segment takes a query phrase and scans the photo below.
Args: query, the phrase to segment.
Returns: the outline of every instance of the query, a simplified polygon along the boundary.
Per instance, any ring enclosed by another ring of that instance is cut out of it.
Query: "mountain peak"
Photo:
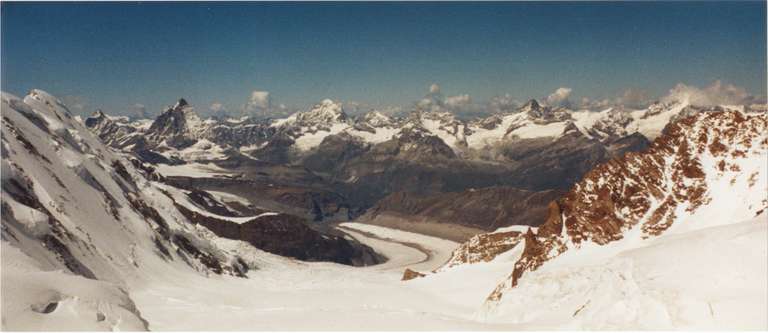
[[[362,121],[372,126],[377,127],[392,125],[394,121],[390,117],[378,111],[374,110],[365,114],[362,119]]]
[[[531,99],[523,105],[519,110],[525,112],[531,111],[533,110],[537,110],[541,109],[541,106],[539,102],[535,99]]]
[[[341,102],[335,102],[330,99],[323,99],[320,103],[313,106],[313,108],[308,111],[298,115],[299,119],[304,122],[315,123],[333,123],[347,120],[347,116],[343,109]]]
[[[92,113],[91,117],[94,118],[101,118],[106,117],[106,116],[101,109],[97,109],[96,111]]]
[[[184,107],[189,105],[187,101],[183,98],[180,98],[176,103],[173,108],[176,109],[182,107]]]

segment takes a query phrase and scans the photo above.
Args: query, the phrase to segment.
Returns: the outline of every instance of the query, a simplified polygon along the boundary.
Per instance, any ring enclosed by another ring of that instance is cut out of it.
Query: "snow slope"
[[[57,270],[47,270],[34,259],[26,255],[17,248],[2,242],[3,267],[2,272],[2,329],[41,331],[49,330],[76,331],[86,328],[104,331],[129,330],[133,331],[146,329],[147,324],[140,316],[133,302],[125,290],[118,285],[109,282],[92,280]]]
[[[173,206],[171,199],[149,181],[144,170],[135,168],[128,157],[115,153],[91,134],[58,99],[40,90],[33,90],[24,100],[3,92],[2,102],[2,329],[93,329],[104,330],[117,329],[140,330],[147,326],[130,298],[130,289],[145,282],[147,277],[161,275],[168,271],[177,270],[191,275],[233,273],[232,257],[228,257],[198,236],[196,230]]]
[[[489,322],[522,323],[536,328],[595,329],[716,329],[720,330],[745,329],[768,330],[768,218],[763,215],[752,220],[685,233],[660,237],[635,244],[619,243],[602,247],[582,248],[562,255],[521,279],[519,285],[505,293],[502,302],[489,304],[477,315]]]
[[[224,276],[207,278],[187,275],[168,275],[132,295],[153,330],[431,330],[510,330],[518,326],[506,324],[487,324],[474,321],[472,315],[480,304],[452,302],[449,292],[462,286],[454,280],[438,286],[400,281],[403,267],[410,267],[424,260],[424,253],[394,241],[382,240],[376,237],[406,237],[401,240],[437,251],[449,250],[444,246],[452,242],[381,227],[374,227],[353,223],[346,226],[363,229],[378,236],[371,238],[360,232],[350,232],[355,238],[385,254],[398,254],[393,261],[379,266],[358,268],[328,263],[305,263],[292,261],[257,250],[241,242],[220,239],[218,245],[223,249],[236,252],[244,259],[257,265],[260,269],[249,272],[249,279],[238,279]],[[476,297],[494,287],[490,282],[483,290],[465,288],[473,291]],[[444,258],[450,253],[434,252],[435,258]],[[431,262],[425,269],[435,268],[439,263]]]

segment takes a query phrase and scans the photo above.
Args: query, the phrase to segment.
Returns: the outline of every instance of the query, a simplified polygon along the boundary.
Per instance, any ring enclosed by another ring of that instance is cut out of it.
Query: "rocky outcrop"
[[[725,211],[729,211],[728,216],[738,215],[745,219],[751,218],[768,206],[765,165],[768,161],[766,154],[768,147],[768,117],[764,114],[745,114],[735,111],[697,113],[669,124],[648,150],[640,153],[629,153],[625,156],[600,165],[591,171],[564,196],[551,204],[547,220],[536,233],[526,232],[524,250],[507,282],[501,284],[488,298],[492,301],[500,300],[506,288],[513,288],[525,273],[537,269],[548,261],[571,249],[580,247],[586,242],[603,245],[630,237],[646,238],[661,235],[671,228],[695,228]],[[722,194],[725,190],[740,195],[739,199],[712,195],[715,190]]]
[[[411,268],[406,268],[401,279],[401,281],[407,281],[418,278],[426,276],[425,274],[409,269]]]
[[[494,259],[499,255],[512,249],[525,239],[524,235],[527,235],[530,230],[525,233],[516,228],[518,230],[506,230],[510,228],[506,228],[494,232],[475,235],[465,242],[460,245],[457,249],[453,251],[450,259],[436,271],[442,271],[455,266],[484,262],[488,262]]]

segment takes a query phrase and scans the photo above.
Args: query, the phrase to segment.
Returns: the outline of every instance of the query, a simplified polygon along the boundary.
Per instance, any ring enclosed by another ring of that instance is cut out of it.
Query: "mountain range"
[[[686,101],[652,104],[647,109],[633,110],[617,107],[596,111],[550,107],[531,100],[513,112],[501,113],[469,121],[457,119],[451,113],[418,109],[403,117],[391,117],[375,111],[356,117],[347,116],[341,104],[326,99],[305,111],[275,120],[200,118],[182,98],[153,120],[131,121],[97,112],[84,123],[108,145],[133,154],[146,163],[163,166],[165,170],[203,164],[225,170],[238,180],[185,177],[171,171],[170,181],[187,186],[216,189],[242,180],[271,187],[254,198],[271,208],[277,207],[314,220],[348,221],[368,212],[365,217],[370,222],[385,225],[403,211],[414,213],[414,203],[403,199],[402,193],[431,197],[430,201],[468,201],[492,187],[530,203],[524,207],[510,206],[503,195],[490,195],[482,200],[498,218],[496,222],[463,223],[465,227],[489,231],[512,224],[538,225],[544,222],[543,214],[527,217],[531,212],[544,210],[551,195],[542,200],[543,193],[557,193],[567,190],[598,164],[634,151],[645,150],[669,122],[696,112],[731,109],[745,111],[746,106],[695,107]],[[519,216],[512,220],[503,216]],[[452,235],[455,240],[464,236]]]
[[[745,106],[695,106],[686,101],[653,104],[641,111],[618,107],[595,111],[546,106],[533,99],[515,111],[467,121],[445,112],[418,109],[400,118],[373,111],[355,118],[346,114],[341,104],[327,99],[306,110],[281,119],[201,119],[183,98],[152,120],[113,117],[99,110],[85,120],[73,115],[62,101],[41,90],[32,90],[25,98],[2,94],[2,329],[122,330],[231,328],[240,329],[257,322],[264,327],[304,328],[336,322],[344,329],[372,323],[381,328],[494,329],[590,328],[595,329],[766,328],[768,235],[768,115]]]

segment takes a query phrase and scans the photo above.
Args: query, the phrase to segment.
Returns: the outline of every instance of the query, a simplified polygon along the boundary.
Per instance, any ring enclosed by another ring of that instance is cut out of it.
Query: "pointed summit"
[[[527,112],[541,109],[541,105],[539,103],[536,99],[531,99],[527,102],[521,107],[518,110],[522,112]]]
[[[184,107],[189,105],[187,101],[184,98],[180,98],[176,103],[173,108],[175,109],[177,108]]]

